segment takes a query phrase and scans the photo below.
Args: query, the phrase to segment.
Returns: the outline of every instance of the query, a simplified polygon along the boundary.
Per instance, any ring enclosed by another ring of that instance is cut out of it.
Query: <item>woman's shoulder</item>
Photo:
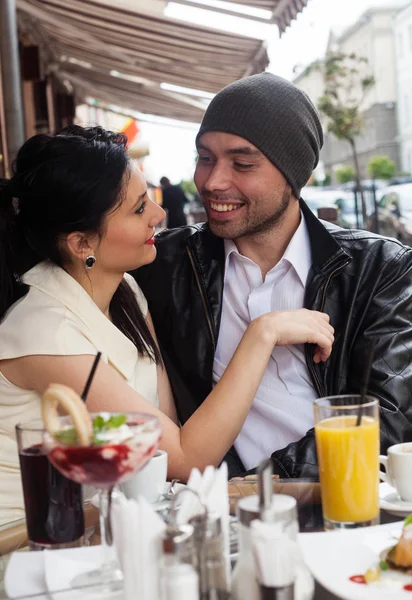
[[[84,326],[79,319],[60,302],[56,299],[41,292],[34,288],[30,288],[27,294],[16,302],[8,311],[0,325],[0,360],[15,358],[29,355],[40,354],[60,355],[73,353],[77,354],[86,353],[94,353],[94,348],[81,332]]]
[[[11,329],[16,329],[22,334],[24,330],[24,326],[30,325],[31,330],[36,329],[42,330],[46,322],[55,324],[56,320],[60,321],[64,318],[65,310],[65,306],[54,298],[43,293],[35,288],[29,287],[28,292],[10,307],[0,325],[0,332],[3,333]]]

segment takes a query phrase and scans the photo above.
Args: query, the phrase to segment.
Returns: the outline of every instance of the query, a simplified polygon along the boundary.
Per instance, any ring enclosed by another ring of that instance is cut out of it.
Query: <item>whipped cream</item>
[[[95,438],[100,442],[117,444],[125,442],[129,440],[133,439],[134,434],[132,428],[126,424],[124,424],[119,427],[99,431],[95,434]]]

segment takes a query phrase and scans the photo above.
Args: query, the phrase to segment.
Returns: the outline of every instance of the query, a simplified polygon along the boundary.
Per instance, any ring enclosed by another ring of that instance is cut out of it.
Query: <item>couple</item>
[[[319,223],[299,197],[317,163],[323,136],[317,112],[305,94],[284,79],[266,73],[238,81],[218,93],[207,110],[196,141],[199,157],[194,177],[208,215],[208,225],[166,231],[154,241],[154,228],[164,217],[163,209],[148,199],[145,180],[128,159],[124,135],[73,126],[55,135],[34,135],[19,151],[12,179],[0,183],[0,406],[2,425],[0,444],[0,521],[21,517],[23,508],[14,431],[15,423],[40,417],[40,395],[51,382],[65,383],[81,393],[97,351],[104,353],[86,401],[90,411],[144,411],[157,415],[163,430],[162,448],[169,454],[169,477],[185,481],[194,466],[216,465],[227,455],[232,476],[253,468],[262,459],[272,454],[275,472],[288,477],[316,475],[316,456],[313,431],[312,401],[321,395],[360,391],[369,342],[378,341],[369,389],[381,401],[382,447],[411,439],[410,391],[412,382],[409,349],[412,340],[411,249],[367,232],[351,232]]]

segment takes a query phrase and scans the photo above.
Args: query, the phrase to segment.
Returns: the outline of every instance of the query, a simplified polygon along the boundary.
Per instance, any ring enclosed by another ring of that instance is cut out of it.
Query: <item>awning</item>
[[[246,17],[249,19],[267,23],[277,23],[281,35],[285,30],[303,9],[307,4],[309,0],[223,0],[230,7],[231,4],[235,5],[239,5],[251,8],[265,10],[269,12],[270,16],[266,17],[257,15]],[[195,0],[168,0],[171,2],[224,13],[240,16],[246,16],[238,11],[234,8],[222,8],[223,5],[218,8],[199,3]]]
[[[183,121],[200,122],[207,105],[193,98],[193,105],[188,102],[192,100],[190,97],[180,100],[180,96],[173,97],[165,91],[155,87],[151,88],[122,78],[116,78],[100,71],[87,69],[67,63],[60,68],[59,77],[63,80],[69,80],[75,89],[78,97],[84,101],[89,97],[95,98],[107,105],[112,105],[127,109]]]
[[[136,110],[173,118],[199,121],[206,104],[195,95],[179,94],[162,89],[162,83],[215,93],[229,83],[246,75],[262,72],[269,63],[265,45],[261,40],[215,30],[150,13],[127,10],[101,3],[96,0],[17,0],[21,27],[37,38],[36,42],[44,48],[45,55],[49,57],[48,69],[53,69],[58,77],[67,79],[99,100],[110,102]],[[119,83],[118,73],[124,78]]]

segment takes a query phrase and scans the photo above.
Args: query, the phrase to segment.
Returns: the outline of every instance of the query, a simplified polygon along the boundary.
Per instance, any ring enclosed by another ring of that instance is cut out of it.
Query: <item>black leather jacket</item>
[[[381,452],[393,444],[412,440],[412,249],[399,243],[365,231],[346,230],[319,221],[301,200],[301,205],[308,229],[312,252],[312,265],[305,290],[305,308],[327,312],[335,329],[335,341],[331,355],[326,363],[314,364],[312,345],[305,346],[306,362],[319,397],[345,393],[358,393],[363,389],[366,358],[373,339],[377,343],[367,392],[380,399],[381,415]],[[211,391],[214,352],[220,325],[224,268],[224,242],[212,234],[206,224],[163,231],[157,238],[158,255],[155,262],[133,273],[147,298],[173,391],[180,420],[185,422]],[[312,428],[303,438],[272,454],[274,471],[285,477],[316,477],[318,473],[314,433]],[[243,471],[240,461],[233,449],[228,458],[232,476]]]

